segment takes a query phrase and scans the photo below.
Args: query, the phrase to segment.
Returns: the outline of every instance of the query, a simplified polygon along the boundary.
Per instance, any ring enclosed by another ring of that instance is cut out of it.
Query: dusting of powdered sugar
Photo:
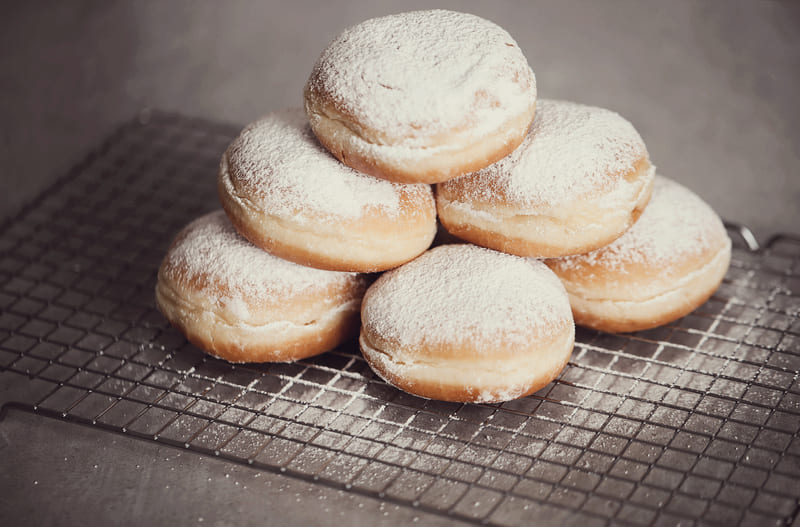
[[[647,152],[643,141],[631,123],[613,111],[569,102],[539,99],[534,120],[523,143],[508,156],[488,167],[458,179],[458,194],[468,200],[489,203],[509,203],[524,207],[557,207],[598,191],[611,191],[618,186],[629,184],[624,177]],[[449,183],[443,183],[445,191]]]
[[[612,270],[624,270],[626,264],[637,264],[644,263],[667,271],[668,264],[685,260],[688,256],[700,254],[717,244],[721,236],[726,236],[725,229],[719,217],[709,205],[687,188],[663,176],[656,175],[650,201],[636,223],[619,238],[607,246],[586,254],[550,260],[556,268],[566,270],[582,265],[599,266]]]
[[[430,147],[431,137],[457,129],[472,132],[477,136],[493,130],[510,119],[527,111],[536,99],[535,77],[518,45],[507,32],[492,22],[470,14],[441,10],[411,12],[371,19],[349,28],[331,42],[317,61],[306,86],[307,97],[331,101],[340,112],[366,128],[379,131],[386,146]]]
[[[304,111],[298,107],[270,114],[245,128],[231,145],[226,153],[230,178],[239,195],[245,196],[268,214],[299,221],[309,214],[314,217],[358,219],[372,208],[380,209],[383,213],[396,216],[401,213],[401,193],[409,194],[415,200],[423,201],[432,194],[431,186],[422,184],[406,185],[390,182],[367,176],[339,162],[318,142],[311,129]]]
[[[333,285],[342,285],[356,281],[358,274],[321,270],[302,266],[276,257],[256,247],[238,234],[228,220],[224,212],[219,210],[200,217],[191,223],[179,234],[166,256],[163,268],[179,280],[193,281],[200,284],[200,288],[222,288],[227,290],[227,303],[233,306],[240,301],[258,304],[259,299],[272,300],[312,288],[326,288]]]
[[[532,328],[559,330],[572,319],[567,295],[559,279],[540,261],[522,258],[471,245],[441,245],[430,250],[415,260],[383,275],[370,289],[364,302],[362,314],[363,321],[384,338],[395,340],[402,346],[417,346],[445,341],[487,339],[500,333],[508,336],[511,342],[528,343]]]

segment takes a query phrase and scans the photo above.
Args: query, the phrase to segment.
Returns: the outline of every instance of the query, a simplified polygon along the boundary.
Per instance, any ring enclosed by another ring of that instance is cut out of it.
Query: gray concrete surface
[[[10,526],[37,525],[108,525],[123,526],[162,525],[237,526],[242,525],[283,526],[367,525],[377,527],[417,524],[442,527],[459,526],[461,522],[415,509],[386,503],[381,500],[314,484],[283,475],[266,473],[258,469],[168,446],[149,443],[97,429],[12,410],[0,423],[0,454],[5,458],[0,473],[0,524]]]
[[[776,231],[800,232],[800,105],[794,100],[800,88],[800,3],[741,0],[692,1],[582,0],[525,2],[441,1],[435,5],[480,14],[505,27],[517,39],[536,73],[541,96],[573,100],[612,108],[631,120],[645,138],[653,160],[663,174],[685,183],[706,199],[726,219],[747,224],[762,238]],[[422,1],[288,2],[267,1],[195,2],[186,0],[129,2],[88,1],[15,3],[2,17],[0,36],[0,120],[3,124],[0,145],[0,218],[9,216],[96,145],[113,127],[146,106],[244,124],[269,111],[300,103],[303,83],[323,46],[344,27],[373,16],[432,5]]]

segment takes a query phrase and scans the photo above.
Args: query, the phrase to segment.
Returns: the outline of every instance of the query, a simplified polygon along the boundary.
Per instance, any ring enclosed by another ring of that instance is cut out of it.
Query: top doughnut
[[[404,183],[438,183],[480,169],[504,157],[521,143],[533,118],[536,100],[535,77],[519,47],[509,34],[494,23],[473,15],[443,10],[407,12],[368,20],[346,30],[329,44],[316,63],[305,87],[305,105],[312,128],[322,144],[345,164],[376,177]]]

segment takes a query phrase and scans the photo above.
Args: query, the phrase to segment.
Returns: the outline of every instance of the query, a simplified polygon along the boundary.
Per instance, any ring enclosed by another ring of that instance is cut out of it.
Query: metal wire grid
[[[214,181],[218,158],[238,128],[156,112],[126,125],[29,208],[5,226],[0,247],[0,370],[28,377],[12,403],[17,407],[198,451],[463,520],[500,525],[529,523],[598,525],[615,524],[654,525],[676,524],[787,525],[798,517],[800,493],[800,239],[777,238],[759,253],[736,248],[730,271],[718,293],[696,312],[666,327],[624,336],[579,330],[572,360],[558,379],[532,397],[496,405],[453,404],[419,399],[388,386],[373,374],[353,344],[296,364],[236,366],[206,356],[171,329],[153,306],[154,274],[171,238],[188,221],[217,206]]]

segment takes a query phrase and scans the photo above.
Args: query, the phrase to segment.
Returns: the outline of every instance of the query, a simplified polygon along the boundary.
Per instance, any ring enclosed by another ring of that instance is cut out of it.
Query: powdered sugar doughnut
[[[731,253],[731,242],[721,221],[715,212],[695,194],[679,184],[661,176],[656,176],[652,197],[649,204],[633,227],[610,245],[587,254],[550,260],[546,262],[562,280],[569,294],[576,322],[580,325],[611,332],[637,331],[662,325],[688,314],[707,300],[718,287],[728,269]]]
[[[367,176],[340,163],[319,144],[310,129],[302,109],[298,108],[271,114],[245,128],[223,156],[219,176],[219,193],[223,207],[238,231],[254,244],[282,258],[311,267],[341,271],[375,272],[395,267],[419,255],[430,246],[436,231],[436,211],[431,187],[423,184],[411,185],[397,184]]]
[[[521,142],[534,114],[536,95],[535,77],[517,44],[507,32],[493,23],[474,15],[442,10],[411,12],[371,19],[347,29],[330,43],[316,63],[305,88],[305,104],[312,128],[322,144],[344,163],[368,174],[393,181],[433,183],[447,180],[484,167],[508,154]]]
[[[549,257],[584,253],[610,243],[632,225],[649,200],[654,172],[644,142],[631,124],[616,113],[604,109],[560,101],[540,100],[535,119],[523,144],[504,159],[482,170],[437,186],[436,195],[440,221],[452,233],[475,244],[522,256]]]
[[[566,365],[574,345],[574,326],[566,293],[556,276],[541,262],[509,255],[467,244],[438,246],[415,260],[383,275],[367,290],[362,307],[361,351],[374,371],[388,382],[412,394],[440,400],[468,402],[500,402],[528,395],[552,381]]]
[[[180,232],[169,249],[159,269],[156,291],[156,301],[159,308],[172,325],[185,334],[188,340],[208,353],[232,362],[291,361],[318,354],[335,347],[345,339],[356,334],[358,328],[360,303],[368,283],[364,275],[307,268],[278,258],[257,248],[236,233],[221,209],[197,219]]]

